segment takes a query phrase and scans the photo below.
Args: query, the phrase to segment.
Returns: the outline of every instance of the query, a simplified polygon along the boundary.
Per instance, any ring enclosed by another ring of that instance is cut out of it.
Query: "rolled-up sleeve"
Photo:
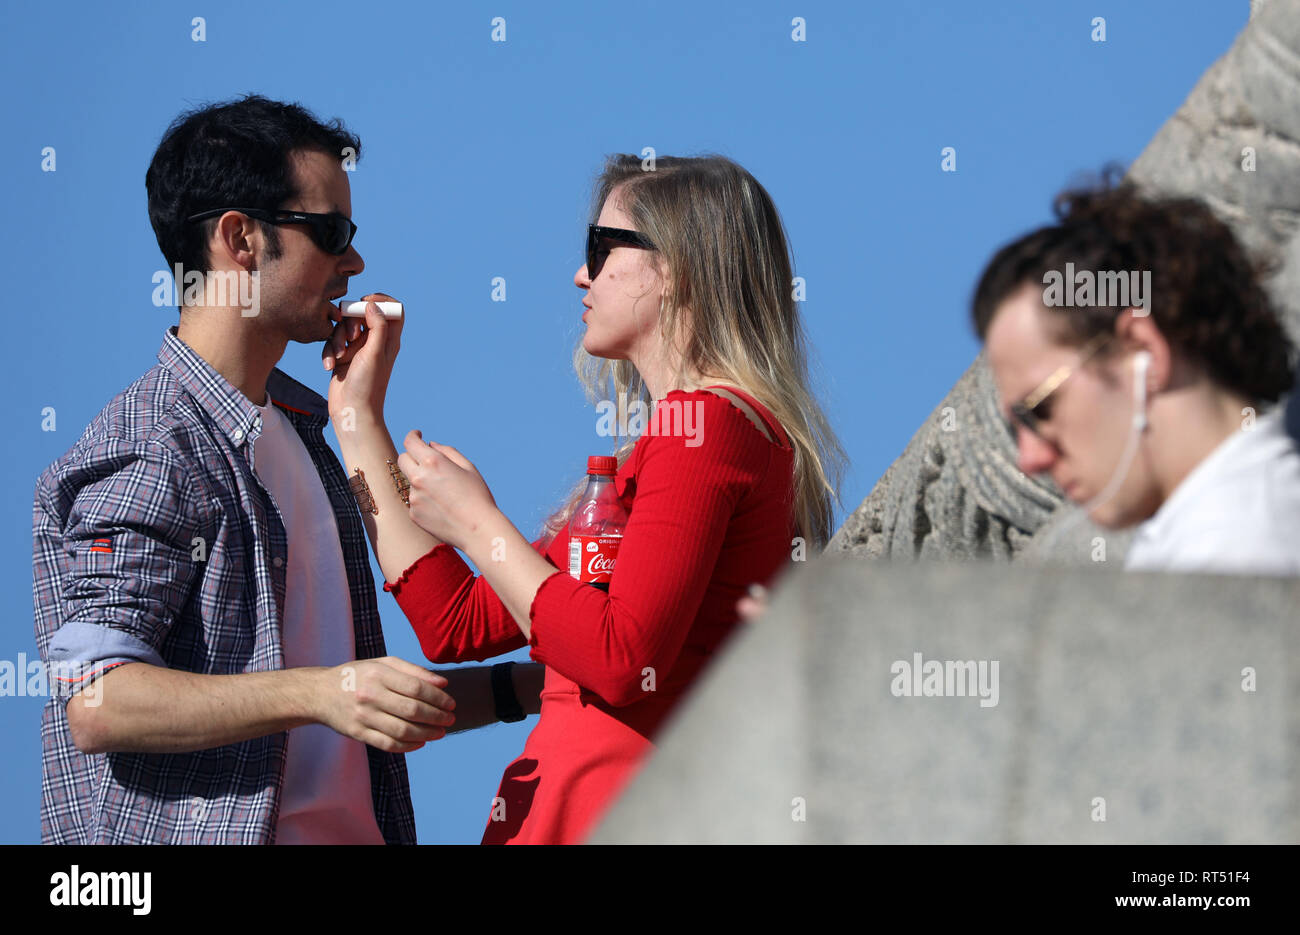
[[[194,471],[163,446],[109,440],[93,446],[77,466],[60,480],[60,495],[72,499],[59,540],[63,553],[62,623],[49,641],[48,661],[66,692],[78,690],[89,678],[123,662],[141,662],[164,667],[162,648],[174,623],[181,615],[205,566],[203,560],[212,540],[209,527],[210,503],[199,493]]]

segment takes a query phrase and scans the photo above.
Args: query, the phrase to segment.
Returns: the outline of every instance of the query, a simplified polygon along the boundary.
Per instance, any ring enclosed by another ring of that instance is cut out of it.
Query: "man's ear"
[[[1169,387],[1172,376],[1173,359],[1170,346],[1152,317],[1145,309],[1135,308],[1126,310],[1118,316],[1116,324],[1116,335],[1119,345],[1129,354],[1144,351],[1150,355],[1150,362],[1146,372],[1147,389],[1148,395],[1160,392]]]
[[[256,255],[266,248],[261,228],[255,220],[236,212],[228,212],[219,217],[209,244],[209,255],[211,263],[215,267],[219,258],[246,270],[256,269]]]

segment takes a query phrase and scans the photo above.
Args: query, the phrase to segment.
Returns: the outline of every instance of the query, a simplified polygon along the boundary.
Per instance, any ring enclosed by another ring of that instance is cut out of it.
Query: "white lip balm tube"
[[[364,318],[367,301],[349,301],[344,300],[339,306],[343,317]],[[403,303],[394,301],[377,301],[376,304],[386,319],[401,319],[404,311]]]

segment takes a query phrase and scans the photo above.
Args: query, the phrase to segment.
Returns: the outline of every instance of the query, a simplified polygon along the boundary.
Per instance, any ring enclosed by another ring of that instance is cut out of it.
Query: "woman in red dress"
[[[781,220],[768,194],[747,171],[724,157],[660,158],[651,172],[633,155],[610,156],[597,187],[595,224],[589,229],[588,258],[573,280],[584,293],[586,331],[574,362],[592,397],[639,400],[649,409],[648,430],[620,447],[615,485],[630,515],[607,593],[569,577],[567,524],[583,483],[530,544],[500,511],[475,467],[453,448],[408,433],[399,458],[382,420],[383,396],[397,351],[400,326],[370,311],[364,328],[342,321],[325,355],[336,359],[330,393],[331,415],[353,423],[337,435],[349,471],[361,467],[382,506],[367,522],[388,589],[409,618],[430,661],[442,663],[482,660],[526,646],[545,669],[540,718],[520,757],[507,767],[485,829],[484,843],[569,843],[582,841],[652,749],[655,733],[737,623],[736,603],[752,583],[767,583],[787,560],[818,550],[829,537],[842,450],[808,387],[803,333],[792,291],[792,270]],[[396,509],[385,461],[393,460],[409,480],[409,513]],[[476,578],[456,550],[464,552],[483,573]]]

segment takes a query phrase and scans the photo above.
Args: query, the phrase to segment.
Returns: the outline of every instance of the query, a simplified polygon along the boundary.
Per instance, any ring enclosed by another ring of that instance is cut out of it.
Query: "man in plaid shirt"
[[[178,327],[168,328],[156,366],[108,403],[71,450],[41,474],[34,506],[34,596],[38,649],[61,686],[43,710],[42,840],[49,843],[415,843],[415,827],[403,754],[445,734],[491,722],[506,699],[494,694],[484,667],[438,673],[386,655],[361,520],[344,471],[324,440],[326,401],[274,367],[289,343],[329,340],[339,311],[330,303],[365,266],[352,244],[350,189],[340,158],[359,155],[360,142],[337,122],[322,124],[300,107],[253,96],[181,115],[166,132],[146,176],[151,222],[169,266],[205,271],[205,289],[185,294]],[[519,667],[524,710],[536,714],[540,666]],[[253,287],[214,292],[209,283],[222,275]]]

